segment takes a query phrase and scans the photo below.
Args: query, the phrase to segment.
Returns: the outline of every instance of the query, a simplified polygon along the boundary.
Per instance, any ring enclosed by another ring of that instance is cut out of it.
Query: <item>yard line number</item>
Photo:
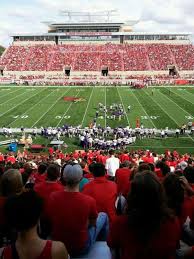
[[[63,116],[65,117],[61,116],[56,116],[55,119],[63,119],[61,118],[66,119],[70,119],[72,117],[70,116]]]
[[[13,115],[12,118],[16,119],[20,118],[21,119],[28,119],[30,117],[27,115]]]
[[[141,116],[142,121],[143,120],[147,120],[152,119],[150,120],[155,120],[159,119],[160,116]]]

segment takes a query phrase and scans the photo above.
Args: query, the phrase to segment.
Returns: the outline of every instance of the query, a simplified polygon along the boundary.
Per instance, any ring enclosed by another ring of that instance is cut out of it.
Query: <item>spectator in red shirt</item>
[[[125,161],[131,161],[131,158],[130,158],[127,150],[125,150],[124,153],[121,154],[120,158],[120,162],[123,163]]]
[[[60,182],[58,182],[58,180],[60,176],[60,170],[59,166],[55,164],[51,164],[47,169],[47,176],[46,181],[43,181],[36,184],[35,185],[34,189],[38,194],[45,202],[48,201],[49,198],[51,193],[54,192],[58,191],[62,191],[64,188]]]
[[[156,173],[161,180],[163,180],[170,172],[170,167],[163,161],[158,161],[156,165]]]
[[[5,206],[5,213],[7,221],[10,227],[14,229],[18,232],[17,240],[12,246],[8,246],[3,249],[3,253],[2,258],[5,259],[24,258],[53,259],[51,258],[60,259],[67,259],[68,257],[67,251],[63,243],[40,239],[37,233],[37,227],[42,208],[42,201],[35,192],[31,191],[29,192],[25,192],[17,196],[15,196],[7,200]]]
[[[4,161],[4,156],[0,151],[0,162]]]
[[[131,184],[131,190],[128,197],[126,215],[121,216],[116,218],[112,225],[108,242],[108,245],[113,249],[119,251],[121,259],[175,259],[176,248],[178,247],[181,233],[179,222],[173,215],[172,211],[168,209],[165,199],[165,193],[163,188],[157,177],[149,171],[144,171],[146,172],[137,173]]]
[[[87,253],[96,240],[100,232],[106,239],[108,228],[108,216],[104,213],[97,213],[96,203],[93,198],[79,192],[79,184],[83,176],[82,168],[77,164],[73,165],[68,165],[64,168],[63,175],[63,181],[65,185],[65,190],[63,191],[52,193],[49,200],[48,217],[51,223],[52,233],[52,238],[55,240],[59,240],[66,244],[68,250],[71,255],[78,255]]]
[[[129,192],[130,186],[130,180],[131,170],[129,169],[130,163],[130,162],[126,160],[121,164],[121,168],[117,169],[115,176],[115,181],[117,185],[117,191],[118,195],[122,194],[125,197],[127,197]]]
[[[54,150],[51,146],[48,150],[50,155],[52,156],[54,152]]]
[[[38,167],[38,172],[33,175],[34,180],[35,184],[40,183],[38,182],[42,182],[46,180],[46,175],[47,165],[45,163],[41,163]]]
[[[16,160],[15,156],[11,153],[7,158],[7,160],[5,161],[12,163],[10,164],[14,164],[16,161]]]
[[[59,166],[55,164],[51,164],[47,169],[47,176],[46,181],[43,181],[35,185],[34,188],[35,192],[43,199],[44,203],[44,207],[43,212],[41,218],[41,237],[45,238],[48,236],[49,232],[49,224],[46,219],[48,204],[51,193],[64,190],[64,187],[58,180],[60,176],[60,170]]]
[[[108,180],[105,176],[105,167],[103,164],[99,163],[93,163],[91,168],[94,179],[89,183],[85,185],[83,189],[83,193],[88,195],[92,197],[96,200],[97,208],[98,212],[104,212],[108,214],[110,220],[112,220],[115,215],[116,211],[115,210],[115,203],[117,196],[117,185],[113,182]]]
[[[100,153],[101,154],[97,155],[97,162],[101,163],[105,165],[106,163],[107,157],[108,159],[107,155],[104,151],[100,151]]]

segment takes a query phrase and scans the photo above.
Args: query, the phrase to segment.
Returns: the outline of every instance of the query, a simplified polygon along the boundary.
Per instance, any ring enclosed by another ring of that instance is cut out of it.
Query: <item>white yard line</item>
[[[175,102],[166,95],[164,94],[159,90],[159,92],[163,95],[168,99],[169,99],[169,101],[173,102],[176,106],[180,108],[183,112],[188,114],[189,116],[193,116],[181,107]],[[194,139],[189,135],[188,136],[194,143]]]
[[[194,91],[190,92],[189,90],[188,92],[189,88],[185,88],[184,91],[185,89],[185,93],[189,94],[190,96],[194,96]],[[192,89],[190,90],[194,90],[194,88]]]
[[[71,107],[73,103],[72,101],[71,104],[70,104],[65,112],[59,122],[56,127],[58,127],[64,118]],[[79,95],[80,91],[78,91],[78,92],[75,97],[75,98]]]
[[[194,103],[189,100],[185,98],[181,95],[176,92],[175,92],[171,90],[169,91],[177,95],[183,99],[189,102],[193,105],[194,105]],[[189,94],[189,93],[188,92],[188,94]]]
[[[144,112],[148,117],[150,122],[151,122],[154,127],[154,128],[158,128],[156,126],[151,119],[150,119],[148,114],[140,102],[136,96],[133,92],[133,91],[130,90],[130,93],[131,91],[133,95],[136,99],[139,104],[142,108]]]
[[[20,91],[22,89],[18,89],[14,91],[10,91],[10,92],[5,94],[5,95],[0,96],[0,98],[3,98],[16,92]],[[2,102],[1,104],[3,104]]]
[[[94,89],[95,88],[94,86],[91,92],[90,97],[91,98],[89,98],[87,106],[82,120],[81,125],[82,127],[84,122],[89,106],[91,101],[91,99],[93,95]]]
[[[57,100],[47,109],[45,113],[42,114],[39,118],[31,127],[32,128],[47,114],[57,103],[63,96],[65,94],[71,89],[69,87],[68,90],[64,92],[63,93],[58,99],[57,97]]]
[[[177,126],[179,126],[178,122],[166,111],[163,107],[150,96],[148,94],[146,91],[144,91],[153,101],[154,102],[158,105],[156,106],[159,106],[161,110],[163,110],[167,115],[167,116],[173,120]]]
[[[123,106],[124,112],[128,123],[128,127],[130,124],[129,119],[126,111],[125,106],[123,102],[123,100],[118,89],[118,87],[116,87],[117,89],[118,94],[120,99]]]
[[[22,116],[23,116],[27,114],[27,112],[28,114],[30,110],[31,111],[33,109],[40,103],[50,96],[54,91],[50,91],[52,92],[48,94],[42,99],[33,106],[32,106],[28,109],[25,111],[26,112],[21,115]],[[10,126],[13,122],[14,123],[21,118],[17,118],[9,124],[6,126]],[[40,93],[44,91],[46,89],[44,89],[40,92],[38,93]]]
[[[159,90],[159,92],[163,95],[168,99],[169,99],[169,101],[173,102],[176,106],[180,108],[183,112],[189,114],[187,115],[192,116],[190,113],[185,110],[174,101],[171,99],[166,95]]]
[[[23,95],[27,93],[27,91],[26,91],[22,93],[17,95],[14,97],[0,104],[0,106],[4,105],[4,104],[8,103],[12,100],[16,99],[18,97]]]
[[[10,111],[16,108],[31,98],[37,95],[39,92],[38,93],[36,92],[37,93],[33,95],[26,99],[23,99],[25,100],[21,102],[15,106],[11,107],[10,109],[5,112],[1,114],[0,113],[0,117],[1,117],[6,114]]]

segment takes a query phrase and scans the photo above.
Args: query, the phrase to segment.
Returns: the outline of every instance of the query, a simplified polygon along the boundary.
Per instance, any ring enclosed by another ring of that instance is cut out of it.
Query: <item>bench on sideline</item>
[[[0,141],[0,146],[6,145],[14,143],[18,143],[18,140],[16,139],[12,139],[8,140]]]

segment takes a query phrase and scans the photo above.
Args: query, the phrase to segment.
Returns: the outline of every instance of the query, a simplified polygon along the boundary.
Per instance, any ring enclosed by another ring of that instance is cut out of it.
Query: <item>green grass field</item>
[[[190,120],[194,121],[194,88],[181,87],[171,88],[168,87],[160,88],[135,90],[124,87],[93,87],[89,88],[83,87],[20,87],[9,87],[0,87],[0,127],[7,126],[14,128],[22,126],[26,128],[46,126],[61,126],[65,124],[76,126],[77,125],[88,126],[95,116],[96,111],[99,103],[109,106],[114,103],[121,103],[127,113],[121,121],[116,121],[109,118],[105,118],[101,113],[96,123],[104,126],[108,125],[111,127],[132,125],[130,126],[135,127],[137,117],[143,123],[145,127],[163,128],[167,127],[175,129]],[[152,149],[159,151],[169,147],[180,149],[181,152],[190,152],[194,153],[194,137],[189,136],[177,140],[170,138],[166,140],[147,140],[137,141],[134,147],[138,148],[142,147]],[[64,101],[62,97],[77,97],[85,99],[78,103]],[[131,105],[131,110],[129,113],[127,110],[128,105]]]

